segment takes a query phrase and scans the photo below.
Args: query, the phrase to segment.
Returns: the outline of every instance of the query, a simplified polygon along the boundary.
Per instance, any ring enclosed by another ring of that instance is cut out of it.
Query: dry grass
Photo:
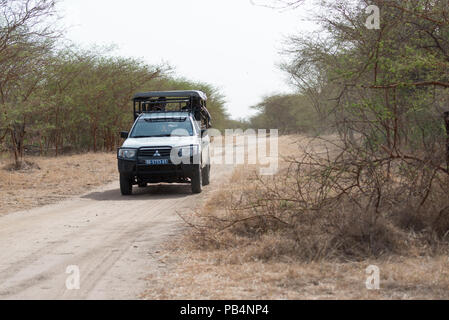
[[[418,193],[408,192],[405,188],[408,184],[404,183],[404,188],[385,187],[382,192],[388,196],[375,208],[374,188],[362,187],[352,192],[343,183],[347,183],[340,172],[332,173],[331,166],[297,166],[295,161],[291,167],[290,161],[281,161],[281,169],[276,176],[266,178],[258,176],[256,171],[247,166],[238,168],[229,183],[213,196],[202,211],[186,218],[195,227],[190,235],[192,246],[198,249],[227,249],[237,247],[241,249],[239,254],[240,258],[249,261],[255,259],[269,261],[287,256],[292,259],[307,262],[324,260],[329,261],[360,261],[368,258],[395,255],[423,256],[447,254],[449,247],[449,210],[440,208],[448,205],[447,193],[441,188],[435,187],[426,204],[419,206],[413,196]],[[280,141],[280,154],[300,157],[311,141],[314,154],[323,153],[332,159],[332,150],[327,154],[325,141],[304,138],[294,145],[292,137],[282,137]],[[360,189],[368,190],[367,195],[359,192]],[[358,182],[370,179],[359,177]]]
[[[80,155],[62,156],[57,158],[51,157],[27,157],[25,160],[27,164],[24,169],[18,171],[10,170],[10,160],[6,159],[0,160],[0,214],[27,209],[56,202],[71,196],[81,194],[95,187],[112,181],[117,178],[116,157],[114,153],[89,153]]]
[[[324,299],[449,299],[449,257],[420,257],[412,258],[396,257],[386,261],[376,260],[369,260],[362,262],[335,263],[327,262],[304,263],[283,261],[262,261],[229,263],[221,261],[224,252],[216,251],[202,251],[178,250],[163,254],[158,258],[168,266],[147,277],[149,290],[142,295],[146,299],[221,299]],[[366,269],[369,265],[377,265],[380,269],[380,290],[367,290],[365,284],[367,278]]]
[[[361,252],[356,260],[339,252],[337,257],[321,256],[315,259],[306,253],[309,248],[312,255],[320,251],[312,246],[322,243],[324,247],[333,247],[324,243],[329,237],[325,230],[321,230],[313,220],[309,222],[310,229],[300,227],[302,239],[310,239],[310,243],[298,240],[275,221],[259,219],[230,226],[236,219],[249,217],[239,209],[233,211],[231,202],[238,201],[241,194],[247,195],[257,191],[257,179],[251,167],[240,167],[235,170],[230,182],[211,195],[201,211],[184,217],[188,221],[193,222],[193,228],[179,239],[172,242],[158,258],[165,266],[160,273],[151,274],[148,278],[150,289],[142,297],[149,299],[449,299],[449,259],[446,255],[433,251],[415,239],[416,234],[406,234],[391,225],[391,234],[383,227],[383,235],[379,238],[388,242],[378,244],[385,247],[392,245],[387,254],[362,258],[366,252],[357,248],[363,241],[343,230],[349,252]],[[280,141],[280,154],[295,154],[311,140],[307,138],[282,137]],[[365,269],[370,265],[378,265],[381,273],[381,289],[375,291],[367,290],[365,284],[367,277]],[[324,145],[316,144],[315,150],[325,150]],[[225,228],[210,228],[211,224],[221,225]],[[280,170],[286,170],[286,163],[282,162]],[[351,225],[347,231],[358,229]],[[322,232],[322,239],[317,235],[317,231]],[[271,208],[264,207],[262,214]]]

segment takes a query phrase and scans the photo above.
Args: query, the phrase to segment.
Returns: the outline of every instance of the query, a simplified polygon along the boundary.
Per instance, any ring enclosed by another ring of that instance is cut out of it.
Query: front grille
[[[170,157],[171,152],[171,148],[169,147],[162,147],[160,148],[143,148],[139,149],[138,156],[141,157]]]
[[[176,172],[181,170],[180,167],[170,164],[169,165],[165,165],[145,166],[139,166],[138,170],[139,170],[140,173],[171,173],[175,174]]]

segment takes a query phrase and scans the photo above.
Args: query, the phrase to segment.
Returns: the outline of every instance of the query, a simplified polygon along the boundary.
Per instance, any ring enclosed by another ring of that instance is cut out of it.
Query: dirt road
[[[121,197],[117,181],[92,192],[60,203],[31,210],[13,213],[0,218],[0,299],[137,299],[145,287],[144,277],[150,271],[164,267],[153,257],[167,240],[178,233],[185,226],[177,213],[192,210],[225,180],[232,171],[233,166],[214,166],[212,184],[200,195],[192,195],[189,185],[157,185],[142,189],[135,188],[135,194],[130,197]],[[70,290],[66,289],[66,281],[72,274],[66,273],[67,266],[78,266],[80,274],[80,289]]]

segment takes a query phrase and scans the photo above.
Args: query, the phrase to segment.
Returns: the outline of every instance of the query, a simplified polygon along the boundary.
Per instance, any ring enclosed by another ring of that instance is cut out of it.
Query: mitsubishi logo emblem
[[[161,155],[157,149],[153,156],[154,157],[161,157]]]

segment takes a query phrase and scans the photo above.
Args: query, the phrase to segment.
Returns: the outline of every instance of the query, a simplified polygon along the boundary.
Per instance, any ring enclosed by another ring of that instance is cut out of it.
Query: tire
[[[210,171],[211,167],[209,163],[205,168],[202,169],[202,185],[205,186],[209,185],[210,183]]]
[[[199,165],[194,165],[194,168],[192,174],[191,181],[191,185],[192,193],[197,194],[201,193],[202,191],[202,173],[201,166]]]
[[[120,174],[120,188],[121,194],[124,196],[133,194],[132,193],[132,180],[130,176],[122,174]]]

